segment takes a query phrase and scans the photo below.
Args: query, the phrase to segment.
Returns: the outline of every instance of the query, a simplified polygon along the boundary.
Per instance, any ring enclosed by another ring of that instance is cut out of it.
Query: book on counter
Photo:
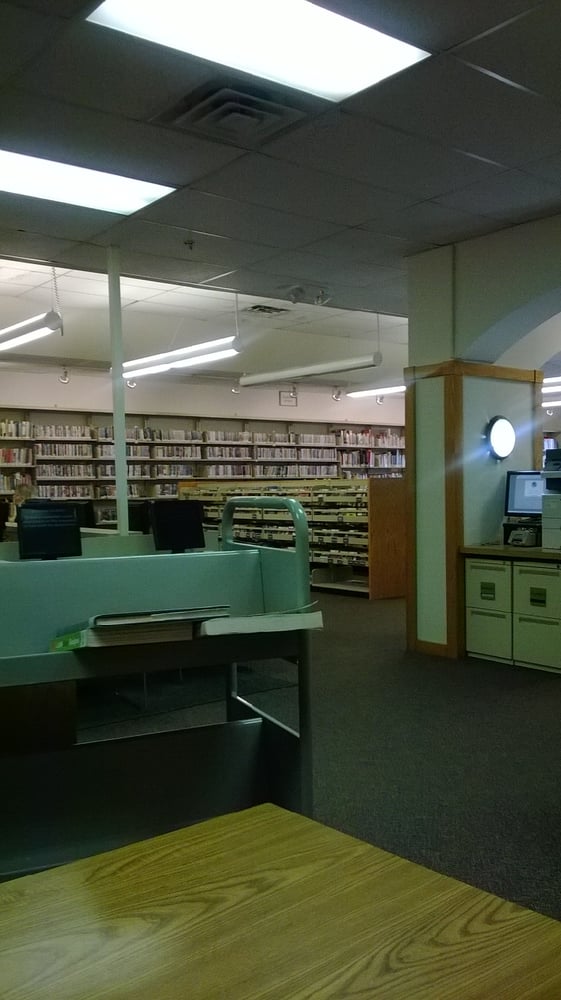
[[[244,634],[315,629],[323,628],[322,611],[304,611],[302,612],[281,612],[242,616],[228,616],[221,618],[210,618],[201,622],[198,633],[202,636],[237,634]]]
[[[71,627],[51,640],[50,652],[70,651],[82,648],[189,640],[198,633],[201,623],[210,618],[229,616],[229,606],[212,606],[200,608],[176,609],[161,611],[130,612],[94,615],[87,621]]]

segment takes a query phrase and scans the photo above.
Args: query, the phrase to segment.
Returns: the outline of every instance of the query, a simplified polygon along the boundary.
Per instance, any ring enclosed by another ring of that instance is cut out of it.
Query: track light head
[[[333,389],[332,395],[332,399],[336,402],[340,402],[342,397],[342,392],[341,388],[337,387]]]
[[[60,383],[64,384],[68,384],[70,381],[70,377],[68,373],[68,368],[64,367],[58,379]]]

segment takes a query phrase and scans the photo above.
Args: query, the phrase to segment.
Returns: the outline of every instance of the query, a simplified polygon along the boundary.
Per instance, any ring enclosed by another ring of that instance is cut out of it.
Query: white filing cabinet
[[[466,641],[466,649],[469,655],[490,659],[512,661],[512,573],[510,560],[467,558],[465,564]]]
[[[561,563],[530,563],[514,562],[513,567],[513,658],[515,663],[552,669],[561,669]]]

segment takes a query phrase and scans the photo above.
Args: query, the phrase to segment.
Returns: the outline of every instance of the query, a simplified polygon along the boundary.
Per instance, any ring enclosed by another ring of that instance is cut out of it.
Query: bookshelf
[[[345,496],[365,497],[370,478],[401,477],[405,464],[404,432],[402,427],[370,426],[337,426],[319,423],[145,415],[132,414],[127,418],[126,441],[129,498],[178,497],[178,483],[188,480],[219,484],[247,482],[250,493],[260,493],[273,481],[304,494],[318,482],[333,481],[335,486],[347,483],[349,491]],[[113,431],[110,414],[62,413],[54,410],[0,411],[0,494],[10,499],[24,488],[35,496],[57,499],[94,499],[100,526],[115,525],[116,496]],[[337,558],[343,559],[345,552],[337,554],[336,543],[347,549],[348,560],[339,564],[367,572],[368,559],[364,554],[364,525],[354,540],[346,530],[337,536],[328,519],[323,527],[317,523],[313,540],[316,576],[337,582]]]
[[[389,475],[365,480],[339,479],[335,481],[319,479],[303,483],[300,479],[285,481],[272,480],[259,482],[259,495],[289,496],[299,501],[307,514],[310,537],[311,583],[318,588],[352,592],[375,598],[404,596],[405,589],[405,482],[402,476]],[[294,532],[287,512],[271,509],[239,510],[234,517],[234,528],[236,540],[276,547],[285,547],[294,545]],[[255,485],[241,480],[222,482],[191,480],[179,484],[179,495],[186,499],[198,499],[203,503],[206,528],[219,530],[224,503],[231,497],[255,494]]]

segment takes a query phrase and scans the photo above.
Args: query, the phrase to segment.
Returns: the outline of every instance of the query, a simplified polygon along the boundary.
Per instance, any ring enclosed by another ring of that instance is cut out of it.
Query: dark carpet
[[[315,816],[319,820],[400,855],[561,920],[561,801],[561,676],[472,659],[452,661],[405,653],[405,612],[402,600],[369,602],[361,598],[327,593],[315,595],[324,613],[325,631],[313,635],[313,711]],[[295,722],[295,694],[289,669],[247,675],[254,702],[290,724]],[[170,711],[112,728],[111,735],[222,720],[223,706],[214,701],[184,711]],[[83,738],[98,738],[102,730],[91,727]]]

